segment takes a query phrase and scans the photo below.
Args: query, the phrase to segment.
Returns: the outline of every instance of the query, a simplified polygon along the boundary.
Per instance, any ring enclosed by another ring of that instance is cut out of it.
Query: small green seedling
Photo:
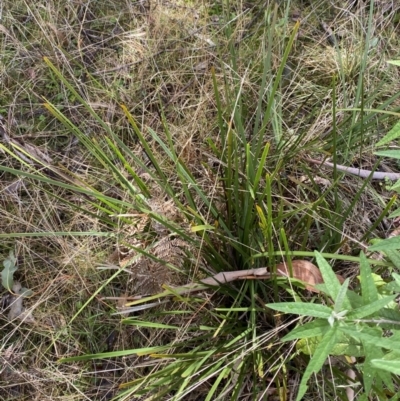
[[[17,282],[14,281],[14,273],[17,271],[18,267],[16,263],[17,261],[13,251],[10,251],[9,255],[3,262],[3,269],[1,273],[1,277],[2,285],[10,292],[15,292],[15,286]],[[23,297],[28,297],[32,295],[32,290],[25,288],[21,288],[18,283],[18,288],[20,288],[17,295],[21,295]]]

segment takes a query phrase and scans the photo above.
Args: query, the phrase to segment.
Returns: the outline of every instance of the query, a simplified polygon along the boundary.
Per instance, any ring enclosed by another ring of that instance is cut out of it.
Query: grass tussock
[[[394,222],[387,217],[395,200],[387,182],[371,182],[307,163],[307,158],[330,158],[340,164],[370,169],[399,169],[393,161],[380,161],[373,153],[376,143],[395,124],[399,110],[400,70],[385,61],[399,58],[400,8],[392,2],[347,2],[339,7],[327,0],[282,2],[162,1],[30,2],[4,0],[1,22],[0,99],[1,216],[0,225],[0,256],[5,260],[13,250],[19,265],[14,277],[33,293],[23,301],[35,322],[7,318],[9,290],[2,289],[3,311],[0,317],[0,398],[10,400],[104,400],[109,399],[212,400],[288,399],[296,394],[309,357],[297,351],[294,344],[279,341],[299,322],[293,315],[278,315],[264,304],[295,299],[313,303],[324,298],[279,276],[276,265],[292,258],[312,258],[315,249],[331,259],[333,268],[357,288],[357,256],[373,238],[386,237]],[[308,399],[343,399],[348,377],[342,374],[351,363],[333,358],[309,384]],[[195,292],[183,292],[178,289],[219,272],[269,267],[268,280],[247,280]],[[388,266],[382,262],[373,272],[384,275]],[[122,314],[129,306],[134,312]]]

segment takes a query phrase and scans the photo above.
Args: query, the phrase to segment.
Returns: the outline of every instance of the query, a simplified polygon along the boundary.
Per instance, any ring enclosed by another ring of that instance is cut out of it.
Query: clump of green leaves
[[[283,341],[298,340],[297,347],[299,352],[311,355],[310,361],[302,378],[298,394],[296,399],[300,401],[307,391],[307,383],[311,376],[319,371],[327,358],[331,355],[342,355],[364,359],[357,364],[357,368],[363,373],[364,389],[367,396],[375,385],[374,390],[381,389],[385,386],[391,391],[395,391],[391,374],[397,374],[400,370],[400,353],[398,349],[398,343],[400,336],[400,313],[397,305],[394,301],[400,291],[400,275],[393,273],[393,282],[385,283],[381,280],[376,280],[376,276],[372,272],[366,256],[361,252],[360,259],[360,271],[361,295],[357,292],[348,289],[349,279],[341,285],[329,264],[317,251],[315,255],[325,284],[316,286],[322,293],[328,296],[333,305],[312,304],[303,302],[287,302],[266,304],[269,308],[286,313],[293,313],[302,316],[315,318],[315,320],[297,327],[284,337]]]
[[[3,266],[4,268],[1,273],[2,284],[7,290],[11,291],[14,284],[14,280],[13,276],[16,271],[18,268],[17,263],[16,265],[17,260],[15,256],[13,251],[10,251],[9,255],[3,262]]]
[[[1,278],[3,287],[5,287],[8,291],[16,293],[15,288],[21,285],[16,281],[14,281],[14,273],[18,270],[17,259],[15,256],[13,251],[11,250],[8,257],[3,261],[3,269],[1,273]],[[19,289],[18,294],[24,297],[28,297],[32,295],[32,290],[23,287]]]

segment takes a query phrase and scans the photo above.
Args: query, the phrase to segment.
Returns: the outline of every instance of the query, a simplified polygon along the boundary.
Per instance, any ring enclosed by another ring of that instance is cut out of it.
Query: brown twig
[[[274,277],[291,277],[303,282],[307,290],[317,293],[320,291],[314,286],[323,283],[323,278],[318,268],[310,262],[305,260],[291,260],[291,266],[287,263],[279,263],[276,267],[276,273],[271,273],[267,267],[244,270],[221,272],[210,277],[203,279],[196,283],[192,283],[179,287],[168,287],[162,286],[168,290],[160,294],[158,298],[176,295],[180,296],[194,292],[207,290],[213,287],[217,288],[223,284],[238,280],[256,279],[257,280],[270,279]],[[128,302],[122,311],[115,313],[120,314],[135,312],[156,306],[168,302],[168,300],[161,301],[159,298],[157,302],[129,307],[139,302],[140,303],[156,299],[156,296],[137,296],[135,302]],[[336,275],[342,284],[344,280],[343,277]]]
[[[332,169],[336,168],[339,171],[361,177],[365,179],[369,178],[373,180],[383,180],[388,179],[394,181],[400,179],[400,173],[392,173],[379,171],[375,171],[363,169],[336,164],[330,162],[307,158],[305,160],[313,164],[317,164]]]

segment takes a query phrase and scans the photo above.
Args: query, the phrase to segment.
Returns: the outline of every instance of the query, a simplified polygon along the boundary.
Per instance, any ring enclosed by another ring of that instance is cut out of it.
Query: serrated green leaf
[[[400,137],[400,121],[394,125],[394,127],[375,145],[377,146],[381,146],[393,141],[394,140]]]
[[[377,300],[371,303],[358,308],[352,311],[347,314],[347,319],[352,320],[362,319],[363,318],[371,315],[376,312],[380,310],[398,296],[395,293],[394,295],[385,297]]]
[[[300,315],[321,318],[329,318],[332,312],[332,309],[324,305],[307,303],[299,302],[284,302],[282,303],[274,303],[266,304],[267,307],[281,312],[288,313],[296,314]]]
[[[299,391],[296,398],[296,401],[300,401],[307,391],[307,383],[312,374],[317,372],[320,370],[333,347],[335,343],[337,330],[337,325],[336,325],[324,335],[308,365],[304,373],[299,387]]]
[[[321,272],[328,295],[334,300],[336,299],[340,291],[341,285],[339,281],[328,262],[327,262],[319,252],[315,251],[315,256],[316,260]],[[349,309],[350,307],[349,302],[344,302],[343,305],[344,308]]]
[[[319,319],[314,321],[307,323],[294,329],[289,333],[282,338],[282,341],[288,341],[295,340],[300,338],[304,339],[306,338],[310,338],[324,335],[327,331],[331,328],[327,320],[323,319]]]
[[[374,367],[387,371],[393,374],[400,375],[400,361],[390,361],[382,359],[375,359],[371,360],[371,362]]]
[[[364,331],[358,331],[354,329],[346,327],[340,327],[339,329],[343,332],[365,343],[370,344],[377,347],[394,350],[398,350],[399,346],[399,342],[394,340],[390,338],[384,338],[379,335],[372,335],[366,332],[368,328],[366,326],[362,330]]]
[[[372,275],[372,271],[365,255],[362,251],[360,254],[360,279],[363,304],[366,305],[377,300],[378,298],[378,293],[373,276]]]

